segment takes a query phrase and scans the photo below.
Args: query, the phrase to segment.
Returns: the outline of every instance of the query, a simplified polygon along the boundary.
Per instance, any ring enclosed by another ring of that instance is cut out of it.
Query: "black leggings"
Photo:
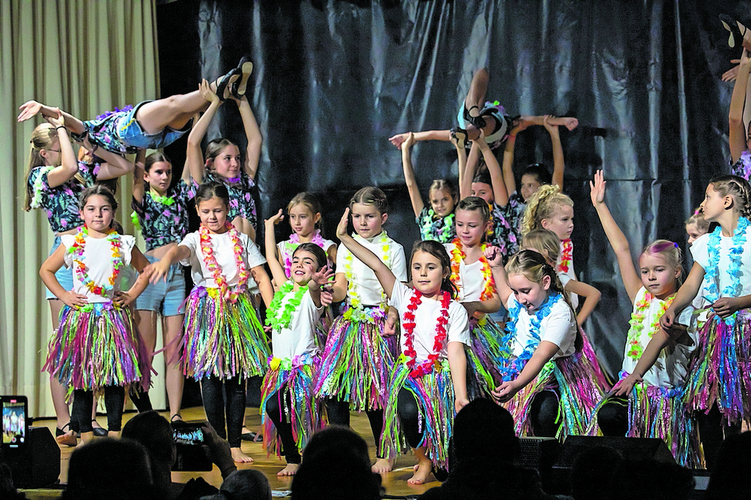
[[[398,416],[402,430],[409,445],[413,448],[417,448],[423,437],[423,432],[419,430],[420,412],[420,408],[417,400],[413,393],[406,389],[402,388],[398,394],[397,407]]]
[[[293,435],[292,428],[285,415],[283,406],[280,406],[279,396],[279,392],[275,392],[267,401],[266,406],[266,412],[276,428],[282,443],[282,451],[288,464],[301,464],[301,457],[297,445]],[[279,389],[284,396],[284,405],[290,406],[290,400],[289,395],[286,391],[286,385]]]
[[[147,389],[146,391],[135,390],[130,392],[130,398],[134,405],[137,409],[139,413],[144,413],[144,412],[153,410],[153,409]]]
[[[628,401],[628,397],[622,396],[611,396],[605,404],[603,404],[597,414],[597,422],[604,436],[626,436],[629,430]]]
[[[529,418],[531,423],[533,435],[537,437],[555,437],[561,424],[558,418],[559,412],[559,400],[558,396],[555,392],[546,390],[536,395],[531,403]]]
[[[94,393],[90,391],[76,389],[74,392],[74,400],[72,408],[71,420],[76,423],[79,433],[90,432],[93,430],[92,421],[93,399]],[[105,405],[107,413],[108,426],[108,430],[114,432],[120,431],[124,405],[124,388],[121,386],[106,386],[104,390]]]
[[[699,426],[700,437],[703,447],[707,468],[709,471],[713,470],[716,463],[718,451],[725,437],[731,435],[740,433],[740,424],[727,424],[715,403],[707,414],[700,410],[695,413]]]
[[[350,427],[350,417],[349,402],[336,399],[327,399],[326,404],[327,412],[330,424]],[[380,443],[383,426],[383,410],[380,409],[376,410],[371,410],[365,411],[369,420],[377,452],[377,458],[382,458],[380,452]]]
[[[228,440],[230,447],[239,448],[241,443],[241,434],[245,419],[246,389],[245,380],[239,376],[229,379],[220,379],[216,377],[208,377],[201,380],[201,386],[204,408],[209,422],[221,438]],[[226,431],[225,428],[225,407],[226,409]]]

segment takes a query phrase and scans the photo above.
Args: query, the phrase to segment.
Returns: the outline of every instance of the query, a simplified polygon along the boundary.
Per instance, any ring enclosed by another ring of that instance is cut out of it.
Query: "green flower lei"
[[[308,291],[308,285],[303,285],[298,289],[292,299],[287,302],[284,306],[281,305],[284,299],[294,289],[294,282],[291,280],[287,280],[276,293],[272,301],[267,310],[266,319],[266,324],[271,326],[273,330],[280,331],[290,325],[293,314],[299,306],[302,300],[303,295]],[[278,311],[282,308],[281,315]]]

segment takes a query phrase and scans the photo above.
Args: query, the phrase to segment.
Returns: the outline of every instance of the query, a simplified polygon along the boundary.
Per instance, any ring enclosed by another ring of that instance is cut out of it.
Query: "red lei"
[[[570,264],[572,259],[573,244],[570,238],[562,241],[562,251],[558,267],[558,271],[564,273],[568,273]]]
[[[441,311],[437,321],[435,339],[432,353],[428,355],[428,359],[418,366],[416,366],[416,358],[417,354],[414,347],[415,312],[422,302],[422,293],[415,289],[407,307],[408,311],[404,315],[404,320],[402,327],[405,337],[405,354],[408,358],[407,365],[411,370],[410,375],[414,378],[419,378],[430,373],[440,365],[439,356],[445,344],[447,335],[446,328],[448,324],[448,309],[451,301],[451,297],[449,293],[445,291],[442,292],[441,301]]]

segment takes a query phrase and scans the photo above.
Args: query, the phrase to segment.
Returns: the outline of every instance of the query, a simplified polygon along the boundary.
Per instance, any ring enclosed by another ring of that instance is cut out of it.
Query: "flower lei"
[[[285,244],[284,266],[285,274],[288,278],[291,273],[292,259],[295,249],[300,245],[299,235],[293,232],[289,239]],[[319,230],[317,229],[312,237],[311,242],[322,248],[324,247],[325,241],[321,235]]]
[[[285,297],[292,292],[294,285],[294,281],[290,280],[283,284],[275,295],[267,310],[266,319],[266,324],[271,326],[273,330],[280,331],[289,326],[292,320],[292,316],[299,306],[305,293],[307,292],[308,286],[304,285],[299,288],[288,302],[282,306]]]
[[[428,210],[428,216],[423,218],[420,226],[421,238],[423,240],[431,240],[436,238],[432,233],[433,226],[441,221],[442,225],[438,231],[437,238],[440,243],[448,243],[451,239],[454,226],[454,213],[441,217],[437,216],[432,208]]]
[[[88,229],[85,224],[84,226],[79,227],[72,246],[67,251],[75,255],[73,259],[76,266],[75,271],[79,279],[84,286],[90,293],[105,297],[113,290],[123,264],[121,252],[121,241],[120,236],[113,228],[108,232],[106,238],[110,242],[112,253],[112,274],[104,285],[97,285],[88,275],[87,268],[83,260],[84,251],[88,234]]]
[[[487,245],[484,242],[481,246],[482,255],[479,260],[482,266],[481,268],[484,284],[484,288],[480,297],[480,301],[485,301],[491,299],[495,293],[495,283],[490,265],[484,255],[485,250]],[[451,252],[451,280],[458,290],[462,290],[462,285],[460,275],[460,263],[467,257],[462,248],[461,240],[457,238],[452,241],[454,247]]]
[[[729,250],[730,264],[726,274],[732,278],[732,283],[725,286],[720,296],[719,289],[719,264],[720,256],[719,251],[721,244],[721,232],[722,228],[718,226],[710,235],[708,246],[709,260],[705,275],[705,297],[711,304],[722,297],[738,297],[743,287],[741,280],[743,273],[741,269],[743,251],[746,240],[746,231],[750,223],[748,219],[740,217],[732,238],[732,246]],[[722,319],[726,325],[733,328],[736,318],[736,313]]]
[[[406,364],[411,371],[410,376],[414,378],[419,378],[430,373],[435,369],[439,369],[440,364],[439,359],[440,354],[444,346],[447,335],[446,330],[448,323],[448,309],[451,301],[451,297],[449,293],[445,291],[442,292],[441,301],[441,309],[436,326],[436,333],[434,339],[433,352],[428,355],[428,359],[416,367],[416,358],[417,354],[414,347],[415,312],[422,302],[422,293],[415,289],[407,307],[402,325],[403,332],[405,336],[405,348],[404,353],[408,358]]]
[[[573,244],[571,239],[562,240],[562,250],[558,267],[558,272],[564,273],[568,273],[570,264],[572,259]]]
[[[529,334],[531,338],[527,343],[522,353],[514,359],[500,366],[499,371],[503,381],[511,381],[515,379],[522,370],[533,354],[542,339],[539,332],[542,320],[549,315],[552,308],[562,298],[561,294],[554,292],[550,292],[546,300],[538,309],[533,317],[531,317]],[[506,349],[510,350],[512,342],[517,338],[517,325],[523,306],[517,301],[514,307],[509,313],[509,319],[506,324],[506,333],[501,339],[500,345]]]
[[[173,196],[166,196],[159,195],[154,189],[150,189],[149,193],[152,199],[156,202],[164,205],[171,206],[175,201]]]
[[[643,352],[644,347],[641,342],[641,338],[645,324],[649,325],[648,332],[650,339],[660,327],[659,320],[670,306],[675,298],[674,295],[661,302],[660,309],[650,318],[647,318],[646,313],[649,309],[654,296],[647,291],[643,298],[635,303],[636,309],[633,313],[629,322],[630,326],[627,338],[627,345],[628,347],[627,356],[635,360],[639,360]],[[649,319],[649,321],[644,320]]]
[[[228,221],[226,227],[232,242],[234,255],[239,277],[239,281],[236,287],[230,289],[226,279],[222,273],[222,269],[217,262],[211,244],[209,229],[201,224],[199,231],[200,239],[200,246],[205,264],[220,291],[222,297],[231,301],[236,302],[238,296],[245,291],[246,284],[248,280],[249,274],[242,256],[244,250],[242,244],[239,233]]]
[[[345,276],[347,280],[347,294],[351,308],[347,312],[349,315],[356,314],[352,309],[363,310],[362,300],[357,291],[358,287],[356,280],[357,277],[353,270],[353,255],[348,249],[345,253]],[[379,258],[387,267],[391,268],[389,239],[384,229],[375,244],[381,247],[382,253]],[[383,290],[381,287],[381,305],[386,304],[386,298]],[[359,239],[361,243],[363,238],[355,234],[352,238]],[[345,320],[350,318],[345,316]]]

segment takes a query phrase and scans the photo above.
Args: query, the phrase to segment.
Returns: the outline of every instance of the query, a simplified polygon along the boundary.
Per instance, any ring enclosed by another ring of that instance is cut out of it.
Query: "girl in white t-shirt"
[[[751,211],[751,187],[746,179],[731,175],[721,175],[710,180],[701,208],[706,222],[719,224],[715,230],[698,238],[691,246],[694,264],[685,282],[678,291],[673,302],[659,321],[664,330],[670,331],[674,324],[682,322],[677,315],[692,302],[698,293],[704,298],[700,306],[708,312],[707,320],[698,326],[698,345],[689,369],[684,397],[689,411],[694,411],[699,421],[699,429],[708,468],[712,469],[723,434],[739,432],[741,422],[751,420],[751,347],[751,315],[748,309],[751,305],[751,235],[749,230]]]
[[[44,369],[75,394],[72,417],[79,427],[83,442],[93,437],[92,421],[93,393],[100,388],[104,390],[109,432],[119,432],[122,418],[125,385],[137,384],[145,388],[149,387],[150,371],[149,354],[137,331],[129,306],[148,284],[148,272],[142,274],[128,291],[121,291],[121,272],[125,266],[132,265],[141,272],[149,263],[135,245],[135,237],[118,234],[111,226],[117,203],[112,193],[104,186],[96,185],[85,190],[81,195],[79,206],[84,225],[74,234],[61,235],[61,244],[41,266],[40,275],[48,289],[65,304],[60,316],[60,324],[50,341],[48,354]],[[64,265],[73,268],[73,289],[66,291],[60,284],[54,274]]]
[[[266,328],[272,332],[273,357],[262,384],[261,395],[261,410],[265,426],[263,435],[267,449],[285,457],[288,466],[276,474],[282,476],[295,475],[301,461],[301,452],[314,432],[320,429],[323,406],[314,393],[314,381],[321,365],[321,353],[316,341],[315,332],[326,303],[331,303],[331,292],[322,291],[334,273],[327,268],[327,256],[323,249],[313,242],[303,242],[296,246],[291,256],[290,279],[285,276],[286,269],[275,259],[269,259],[269,265],[274,281],[281,284],[266,312]],[[265,221],[265,245],[267,255],[272,255],[276,247],[274,227],[282,217],[281,211]]]
[[[502,356],[497,360],[503,382],[492,393],[497,402],[504,403],[514,417],[517,434],[529,434],[547,437],[584,434],[589,424],[589,415],[603,394],[591,367],[582,356],[572,356],[582,347],[574,312],[553,267],[537,251],[523,250],[512,257],[504,269],[499,250],[492,246],[486,253],[493,269],[499,295],[509,312],[505,335],[501,340]]]
[[[293,231],[288,240],[277,243],[274,254],[284,270],[286,277],[290,277],[292,265],[292,257],[295,250],[301,243],[311,242],[323,249],[327,256],[329,263],[335,263],[337,247],[333,241],[326,239],[322,236],[322,209],[318,200],[311,194],[307,192],[300,192],[289,203],[287,207],[288,218],[290,226]]]
[[[488,397],[493,388],[502,381],[495,361],[500,355],[499,342],[503,334],[503,329],[486,315],[497,312],[501,305],[495,286],[490,265],[484,254],[486,247],[484,237],[492,226],[489,206],[484,199],[476,196],[470,196],[461,200],[456,209],[456,227],[457,237],[450,243],[443,244],[450,257],[451,274],[450,278],[457,290],[456,300],[464,306],[470,319],[471,347],[467,352],[468,364],[468,391],[470,400],[483,396]]]
[[[681,281],[682,269],[681,251],[674,242],[663,240],[657,240],[649,244],[639,256],[639,272],[632,261],[629,243],[613,218],[604,200],[605,188],[602,172],[598,171],[591,186],[591,199],[601,221],[606,235],[617,257],[622,280],[633,306],[620,375],[611,396],[603,400],[596,411],[598,425],[604,435],[663,439],[680,465],[693,468],[700,466],[701,462],[696,424],[687,411],[683,399],[683,390],[686,382],[689,360],[695,344],[695,336],[683,330],[675,332],[677,341],[664,348],[662,340],[667,337],[659,326],[659,319],[672,303]],[[691,307],[679,322],[688,325],[691,321]]]
[[[256,314],[247,286],[251,276],[258,286],[265,304],[269,305],[273,297],[271,282],[264,268],[266,261],[247,235],[238,231],[227,219],[229,196],[227,188],[218,182],[199,186],[195,197],[197,211],[201,221],[200,230],[187,235],[180,244],[169,250],[161,260],[153,264],[152,282],[167,276],[170,266],[178,261],[185,266],[190,266],[194,287],[187,299],[181,361],[185,375],[200,381],[205,411],[209,422],[222,438],[228,439],[233,459],[237,462],[252,462],[251,458],[240,450],[241,430],[244,423],[246,396],[244,379],[265,374],[270,353],[267,340]]]
[[[414,449],[418,462],[413,476],[407,481],[411,484],[422,484],[426,482],[433,466],[446,469],[448,462],[448,445],[455,413],[467,404],[465,347],[470,344],[467,311],[452,298],[456,290],[450,280],[450,260],[443,246],[434,240],[422,241],[415,245],[411,256],[412,290],[403,284],[380,258],[347,234],[348,210],[344,214],[337,229],[337,235],[348,250],[373,271],[393,306],[398,310],[402,322],[401,350],[388,385],[381,450],[384,456],[393,460],[399,450],[406,448],[406,443]]]

